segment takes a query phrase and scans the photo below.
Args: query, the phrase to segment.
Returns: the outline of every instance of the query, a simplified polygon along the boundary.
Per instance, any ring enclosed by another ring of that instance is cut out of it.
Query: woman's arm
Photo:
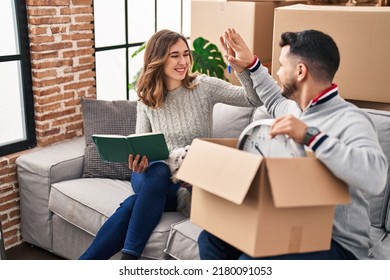
[[[248,74],[239,73],[237,76],[243,85],[244,86],[240,86],[234,85],[224,80],[204,75],[199,76],[200,82],[200,86],[204,92],[206,92],[208,97],[213,105],[217,103],[223,103],[236,106],[247,107],[255,107],[260,106],[263,104],[257,95],[253,87],[253,83]]]
[[[152,132],[151,125],[150,121],[146,112],[146,104],[145,106],[142,102],[138,101],[137,104],[137,109],[136,128],[135,133],[139,133]]]

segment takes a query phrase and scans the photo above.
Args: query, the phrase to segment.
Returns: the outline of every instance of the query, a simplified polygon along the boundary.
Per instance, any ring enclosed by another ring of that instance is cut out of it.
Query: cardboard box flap
[[[238,150],[233,148],[198,139],[194,139],[190,148],[178,172],[177,177],[182,180],[213,194],[232,202],[236,204],[241,204],[245,197],[259,168],[263,158],[259,156]]]
[[[351,202],[347,186],[343,181],[334,177],[331,173],[320,161],[313,157],[307,157],[303,158],[288,159],[276,158],[266,158],[266,167],[274,203],[276,207],[317,206],[342,204],[346,204]]]

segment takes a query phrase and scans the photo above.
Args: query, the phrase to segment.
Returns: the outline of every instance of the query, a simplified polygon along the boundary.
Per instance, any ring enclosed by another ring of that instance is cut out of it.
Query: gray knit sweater
[[[308,125],[317,127],[323,133],[315,143],[310,145],[318,159],[327,166],[334,175],[348,184],[352,200],[352,204],[336,206],[332,238],[346,249],[353,253],[359,259],[368,258],[368,250],[371,245],[369,238],[370,224],[368,203],[363,195],[380,193],[385,188],[387,173],[387,161],[378,141],[374,125],[367,114],[338,95],[337,87],[328,95],[320,100],[311,103],[305,110],[301,111],[294,102],[283,97],[277,84],[269,75],[266,68],[261,67],[249,75],[260,98],[264,103],[269,113],[275,117],[286,114],[293,114]]]
[[[136,133],[149,132],[163,132],[166,139],[169,150],[179,147],[184,147],[191,144],[193,139],[204,137],[206,138],[211,137],[213,109],[214,104],[219,103],[223,103],[243,107],[253,107],[263,105],[253,88],[253,84],[248,74],[236,74],[243,86],[236,86],[222,80],[204,75],[199,75],[194,81],[197,85],[196,89],[189,90],[181,86],[174,90],[167,92],[166,99],[162,107],[154,109],[138,101],[137,112]]]

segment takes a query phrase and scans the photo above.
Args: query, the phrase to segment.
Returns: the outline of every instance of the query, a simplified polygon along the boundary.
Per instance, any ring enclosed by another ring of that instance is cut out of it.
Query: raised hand
[[[225,55],[226,58],[231,65],[237,72],[241,72],[250,65],[251,65],[254,59],[254,55],[240,35],[234,28],[227,28],[223,34],[220,38],[228,46],[227,50],[225,49],[227,52]]]

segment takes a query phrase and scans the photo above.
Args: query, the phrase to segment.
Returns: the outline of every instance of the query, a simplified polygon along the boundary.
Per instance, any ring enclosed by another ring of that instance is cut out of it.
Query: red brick
[[[0,194],[4,194],[5,193],[13,190],[14,188],[15,187],[11,184],[7,184],[9,185],[0,185]]]
[[[70,5],[70,0],[26,0],[26,5],[29,6],[66,6]]]
[[[72,109],[68,109],[58,112],[52,112],[45,114],[44,114],[40,116],[37,115],[35,116],[36,120],[43,121],[51,120],[55,119],[60,118],[63,116],[70,115],[76,113],[75,109],[71,108]]]
[[[20,210],[18,209],[17,209],[10,211],[9,214],[8,214],[11,219],[14,218],[19,218],[20,216]]]
[[[36,95],[38,97],[50,95],[54,93],[59,93],[61,89],[57,86],[58,87],[53,87],[48,89],[42,90],[35,90],[33,91],[34,95]]]
[[[78,24],[74,25],[70,25],[69,30],[72,31],[79,31],[92,30],[94,26],[93,24]]]
[[[38,52],[31,53],[31,59],[36,61],[39,60],[46,60],[52,58],[58,58],[58,51],[52,51],[48,52],[44,52],[46,53],[41,52],[37,53]]]
[[[56,50],[72,48],[73,44],[70,42],[63,42],[59,43],[45,44],[41,44],[37,45],[33,44],[30,46],[31,51],[45,51]]]
[[[39,136],[41,137],[45,137],[58,134],[60,132],[60,128],[51,128],[53,129],[42,131],[44,132],[38,132]]]
[[[96,77],[96,75],[95,71],[91,70],[80,74],[79,77],[79,78],[85,80],[83,79],[94,78]]]
[[[85,7],[85,6],[83,7],[61,8],[60,13],[62,15],[81,14],[92,14],[93,12],[93,8],[91,7]]]
[[[58,126],[71,123],[76,123],[81,122],[82,125],[82,115],[80,114],[78,115],[70,116],[66,118],[60,119],[53,121],[52,125],[54,126]]]
[[[47,33],[47,28],[45,27],[32,27],[32,29],[31,27],[29,31],[30,37],[31,38],[35,37],[30,35],[46,35]]]
[[[94,47],[94,43],[96,43],[92,40],[87,40],[89,41],[78,41],[77,43],[77,47],[81,48],[86,47]]]
[[[92,0],[72,0],[72,4],[75,5],[92,5]]]
[[[35,124],[36,130],[42,130],[40,131],[45,130],[46,130],[50,128],[50,125],[47,123],[44,124],[38,123]]]
[[[50,86],[67,83],[71,82],[75,79],[74,78],[73,76],[67,76],[63,77],[60,77],[52,79],[43,80],[37,81],[34,80],[33,82],[33,86],[36,87],[45,87]]]
[[[18,201],[12,201],[7,203],[1,204],[0,205],[0,212],[18,207],[19,207],[19,205]],[[3,229],[4,231],[4,228]]]
[[[7,174],[7,175],[2,177],[1,179],[1,183],[4,184],[15,182],[17,181],[17,178],[16,173],[10,173],[12,174]]]
[[[9,163],[8,159],[4,157],[1,157],[0,160],[0,168],[7,166]]]
[[[82,33],[70,35],[70,38],[69,39],[73,41],[84,40],[89,39],[93,39],[94,37],[94,33],[93,35],[92,31],[89,33]]]
[[[54,34],[66,34],[68,29],[66,28],[68,27],[62,27],[64,26],[60,27],[59,26],[55,27],[52,27],[51,29],[51,33]]]
[[[7,201],[18,200],[19,196],[19,193],[17,192],[14,192],[10,193],[6,195],[4,195],[0,197],[0,204],[1,204]]]
[[[52,8],[31,8],[27,10],[28,16],[49,16],[56,15],[57,11],[56,9]]]
[[[95,81],[87,81],[89,82],[84,82],[74,83],[64,86],[64,89],[67,90],[80,88],[92,86],[95,86]]]
[[[61,102],[63,99],[63,94],[61,93],[57,94],[55,94],[53,95],[40,98],[37,98],[36,101],[36,107],[37,113],[41,113],[43,111],[39,108],[43,107],[48,104],[55,102]]]
[[[15,172],[16,171],[14,166],[10,165],[8,165],[5,167],[0,169],[0,176]]]
[[[60,109],[62,107],[60,103],[54,103],[56,104],[52,104],[38,107],[37,109],[36,107],[36,113],[46,113],[51,111],[55,111]]]
[[[56,60],[47,62],[37,63],[33,62],[32,64],[32,68],[41,69],[45,69],[61,67],[66,66],[73,66],[73,60],[71,59],[64,59],[60,60]]]
[[[89,70],[94,68],[94,64],[91,64],[87,65],[83,65],[76,67],[69,67],[65,69],[64,68],[64,73],[74,73],[86,70]],[[82,79],[84,79],[80,77],[80,81]]]
[[[91,23],[95,20],[94,19],[93,15],[84,15],[82,16],[75,16],[75,22],[81,23],[84,22]]]
[[[39,25],[54,24],[58,24],[71,23],[71,19],[70,17],[66,17],[60,16],[62,17],[32,17],[28,18],[28,23],[32,25]]]
[[[83,127],[83,122],[77,122],[79,123],[74,123],[66,126],[65,129],[68,133],[69,132],[77,130],[81,130]]]
[[[57,71],[54,69],[48,69],[50,70],[38,71],[34,71],[32,72],[33,76],[34,77],[38,79],[49,77],[56,77],[57,75]]]
[[[84,64],[88,64],[96,62],[95,61],[95,57],[93,56],[89,56],[91,57],[80,57],[79,59],[79,63],[80,65]]]

